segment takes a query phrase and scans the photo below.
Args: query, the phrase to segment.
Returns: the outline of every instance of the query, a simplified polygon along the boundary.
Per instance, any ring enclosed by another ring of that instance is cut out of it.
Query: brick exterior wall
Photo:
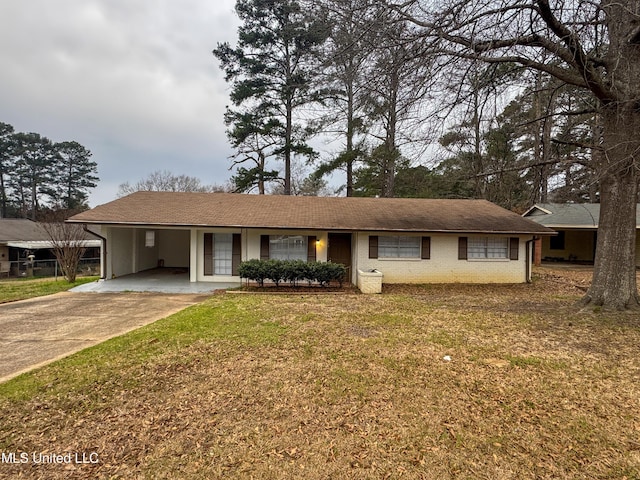
[[[526,243],[532,236],[519,236],[519,249],[518,260],[497,259],[493,260],[458,260],[458,238],[465,235],[447,235],[441,234],[431,235],[431,258],[427,260],[413,259],[400,260],[396,259],[375,259],[369,258],[369,235],[385,235],[384,232],[354,234],[356,238],[356,267],[362,270],[376,269],[383,273],[383,283],[523,283],[527,281],[527,264],[530,260],[526,253]]]
[[[383,283],[525,283],[530,269],[531,254],[527,255],[527,242],[534,238],[530,235],[519,236],[518,260],[498,259],[490,260],[458,260],[458,238],[465,235],[445,234],[413,235],[419,237],[430,236],[430,259],[399,259],[369,258],[369,235],[383,236],[389,232],[353,232],[352,237],[352,253],[351,280],[355,285],[358,281],[358,269],[364,271],[375,269],[383,274]],[[185,233],[180,233],[177,248],[189,250],[190,281],[240,281],[238,276],[205,276],[203,268],[204,262],[204,232],[241,234],[241,260],[260,258],[260,235],[310,235],[317,239],[316,250],[316,260],[322,262],[327,260],[328,232],[308,230],[271,230],[230,228],[208,229],[191,228],[190,241]],[[108,239],[107,278],[155,267],[160,253],[157,245],[152,248],[144,247],[144,228],[125,228],[107,227],[104,232]],[[178,237],[178,232],[163,232],[156,227],[156,239],[170,241]],[[181,263],[186,263],[186,251],[181,257]],[[421,243],[423,249],[427,243]]]

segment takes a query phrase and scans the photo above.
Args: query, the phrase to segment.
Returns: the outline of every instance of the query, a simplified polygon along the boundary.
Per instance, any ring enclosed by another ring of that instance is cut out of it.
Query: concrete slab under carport
[[[52,362],[88,347],[161,319],[192,305],[206,300],[210,295],[192,294],[141,293],[99,293],[95,294],[65,292],[52,295],[0,305],[0,383],[27,371]]]
[[[72,289],[71,292],[92,292],[96,293],[113,292],[153,292],[175,294],[200,294],[211,293],[217,290],[224,290],[241,286],[241,282],[190,282],[187,269],[163,268],[158,268],[107,280],[102,280],[81,285]]]

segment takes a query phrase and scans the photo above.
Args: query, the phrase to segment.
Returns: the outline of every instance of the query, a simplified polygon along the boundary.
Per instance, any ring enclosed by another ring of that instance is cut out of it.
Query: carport
[[[106,281],[102,280],[77,286],[70,291],[77,292],[156,292],[173,294],[186,293],[212,293],[216,290],[224,290],[241,286],[241,282],[190,282],[188,268],[182,268],[162,267],[122,276]]]
[[[190,229],[125,226],[110,226],[99,232],[107,241],[106,272],[106,278],[111,279],[141,272],[159,267],[165,267],[188,270],[190,266],[190,257],[191,235]]]

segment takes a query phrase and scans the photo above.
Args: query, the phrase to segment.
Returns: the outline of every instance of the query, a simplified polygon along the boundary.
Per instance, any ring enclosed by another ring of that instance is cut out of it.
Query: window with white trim
[[[414,258],[419,259],[421,256],[421,245],[422,237],[412,236],[378,236],[378,258]]]
[[[155,231],[150,230],[146,230],[148,231],[145,231],[145,247],[154,247],[155,245]]]
[[[509,238],[505,237],[469,237],[467,247],[468,259],[509,259]]]
[[[213,251],[214,274],[219,275],[232,275],[232,264],[233,242],[233,234],[223,234],[218,233],[214,234]]]
[[[271,235],[269,238],[269,259],[288,260],[300,260],[307,261],[308,255],[308,237],[305,235]]]

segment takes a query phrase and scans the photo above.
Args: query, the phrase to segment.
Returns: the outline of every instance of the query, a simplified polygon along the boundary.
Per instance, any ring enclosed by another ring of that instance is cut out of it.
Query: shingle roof
[[[52,243],[49,235],[40,223],[25,219],[0,219],[0,244],[6,245],[19,248],[35,249],[46,248],[52,248]],[[85,241],[83,246],[96,247],[100,246],[100,240],[97,240],[94,236],[87,233],[83,233],[82,237]]]
[[[137,192],[72,217],[69,221],[80,223],[173,226],[191,226],[334,230],[496,233],[553,234],[550,230],[485,200],[467,200],[327,197],[274,196],[218,193],[148,192]]]
[[[600,209],[600,204],[570,204],[548,203],[539,203],[530,208],[523,216],[538,223],[549,227],[556,228],[564,227],[567,228],[598,228]],[[640,205],[637,211],[636,225],[640,227]]]
[[[15,241],[42,241],[49,240],[49,237],[44,229],[36,222],[26,219],[0,219],[0,242]]]

